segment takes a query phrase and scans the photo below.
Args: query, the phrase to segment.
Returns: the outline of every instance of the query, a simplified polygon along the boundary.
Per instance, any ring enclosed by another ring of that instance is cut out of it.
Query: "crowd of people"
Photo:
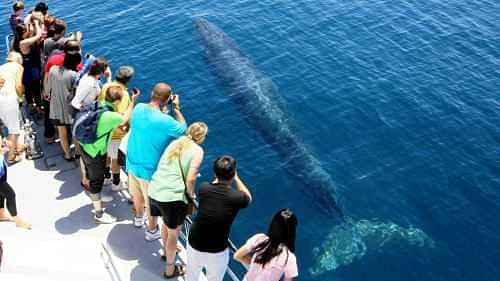
[[[14,37],[6,63],[0,67],[0,118],[6,142],[1,138],[3,152],[0,156],[0,220],[14,220],[19,227],[28,228],[32,226],[17,216],[14,190],[7,182],[7,166],[19,162],[25,148],[20,137],[23,111],[29,116],[43,118],[45,143],[52,144],[58,139],[65,161],[78,161],[81,171],[81,184],[93,204],[92,217],[97,224],[112,224],[117,219],[105,211],[101,195],[104,185],[111,185],[112,191],[129,190],[133,203],[132,227],[145,228],[145,241],[162,239],[165,264],[164,278],[171,278],[184,275],[187,281],[197,281],[204,268],[208,281],[223,280],[230,258],[228,239],[232,224],[240,210],[252,203],[252,193],[238,174],[237,163],[233,156],[223,155],[213,161],[214,180],[196,185],[204,158],[203,142],[208,138],[208,126],[203,122],[194,122],[188,125],[182,112],[180,98],[167,83],[159,82],[152,89],[147,103],[137,103],[141,91],[136,88],[128,89],[135,69],[130,65],[119,66],[112,80],[112,72],[106,58],[97,58],[91,55],[82,56],[81,32],[66,34],[66,22],[50,14],[46,3],[40,2],[26,15],[23,1],[14,2],[10,23]],[[291,280],[299,275],[294,253],[297,218],[290,209],[282,209],[275,214],[267,232],[254,235],[233,255],[236,260],[248,266],[246,280]],[[178,238],[187,216],[193,216],[187,243],[187,260],[185,266],[176,262]],[[121,181],[120,170],[128,175],[127,184]],[[10,217],[4,208],[5,201]]]

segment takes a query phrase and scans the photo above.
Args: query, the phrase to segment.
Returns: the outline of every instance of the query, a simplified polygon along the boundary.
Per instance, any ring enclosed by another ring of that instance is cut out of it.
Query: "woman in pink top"
[[[298,271],[296,258],[294,254],[295,248],[295,243],[296,229],[298,222],[297,217],[288,209],[282,209],[275,214],[272,221],[267,234],[257,234],[252,237],[234,254],[234,258],[241,263],[250,266],[245,277],[247,281],[279,281],[283,276],[283,280],[289,281],[298,276]]]

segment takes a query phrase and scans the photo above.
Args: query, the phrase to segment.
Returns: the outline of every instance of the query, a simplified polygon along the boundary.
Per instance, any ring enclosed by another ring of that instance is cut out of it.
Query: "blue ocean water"
[[[250,185],[255,198],[252,206],[240,214],[233,228],[232,237],[238,245],[255,232],[265,231],[273,212],[283,207],[293,207],[300,219],[297,253],[302,280],[465,280],[469,281],[498,280],[500,273],[500,226],[497,215],[500,211],[500,101],[498,97],[500,84],[500,3],[492,0],[454,1],[337,1],[226,1],[133,1],[59,0],[49,2],[51,12],[67,20],[70,31],[81,30],[84,34],[84,50],[108,58],[114,68],[122,64],[132,64],[138,72],[132,84],[142,89],[145,97],[156,81],[167,81],[180,93],[183,110],[189,121],[203,120],[209,125],[210,133],[205,145],[206,159],[202,174],[204,179],[211,178],[210,163],[218,154],[227,153],[238,158],[241,177]],[[323,214],[307,193],[308,184],[289,177],[281,158],[245,120],[207,66],[193,23],[196,17],[202,17],[221,27],[253,61],[257,68],[275,83],[301,138],[335,180],[345,213],[356,223],[354,229],[345,229]],[[3,32],[8,33],[8,5],[2,2]],[[36,1],[26,1],[28,7]]]

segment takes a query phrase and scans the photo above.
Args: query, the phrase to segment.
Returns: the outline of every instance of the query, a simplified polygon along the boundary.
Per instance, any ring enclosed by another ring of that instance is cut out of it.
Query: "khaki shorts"
[[[112,159],[118,159],[118,150],[120,146],[121,142],[121,140],[115,140],[111,139],[108,145],[107,154],[107,156]]]
[[[148,194],[148,190],[149,182],[136,177],[131,173],[129,171],[128,176],[128,182],[129,190],[132,195],[137,194],[142,194],[143,198],[145,202],[145,206],[147,210],[147,213],[149,213],[150,207],[150,202]]]

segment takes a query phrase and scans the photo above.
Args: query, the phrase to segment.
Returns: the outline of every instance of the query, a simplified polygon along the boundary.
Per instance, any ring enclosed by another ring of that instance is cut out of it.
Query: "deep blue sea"
[[[218,154],[231,154],[238,159],[240,176],[248,183],[254,195],[253,204],[238,216],[232,230],[232,239],[240,245],[252,234],[265,231],[273,213],[282,207],[290,207],[298,214],[300,222],[297,240],[300,280],[469,281],[500,281],[500,98],[500,3],[496,0],[392,0],[370,0],[342,1],[338,0],[190,1],[122,0],[96,1],[59,0],[49,1],[50,11],[68,21],[69,31],[81,30],[84,34],[84,51],[107,57],[114,69],[123,64],[132,64],[138,73],[132,83],[143,90],[144,99],[157,81],[169,82],[181,96],[183,111],[189,121],[204,120],[211,130],[205,145],[206,155],[202,175],[203,179],[211,179],[211,163]],[[242,52],[251,59],[258,70],[274,82],[301,139],[335,181],[342,207],[353,223],[350,227],[339,227],[338,221],[325,216],[307,190],[314,187],[289,176],[283,161],[272,146],[266,143],[257,129],[249,125],[209,68],[192,21],[200,16],[217,25],[238,44]],[[7,19],[10,8],[4,2],[0,5],[4,21],[1,30],[5,36],[9,31]],[[36,1],[26,1],[28,7]]]

